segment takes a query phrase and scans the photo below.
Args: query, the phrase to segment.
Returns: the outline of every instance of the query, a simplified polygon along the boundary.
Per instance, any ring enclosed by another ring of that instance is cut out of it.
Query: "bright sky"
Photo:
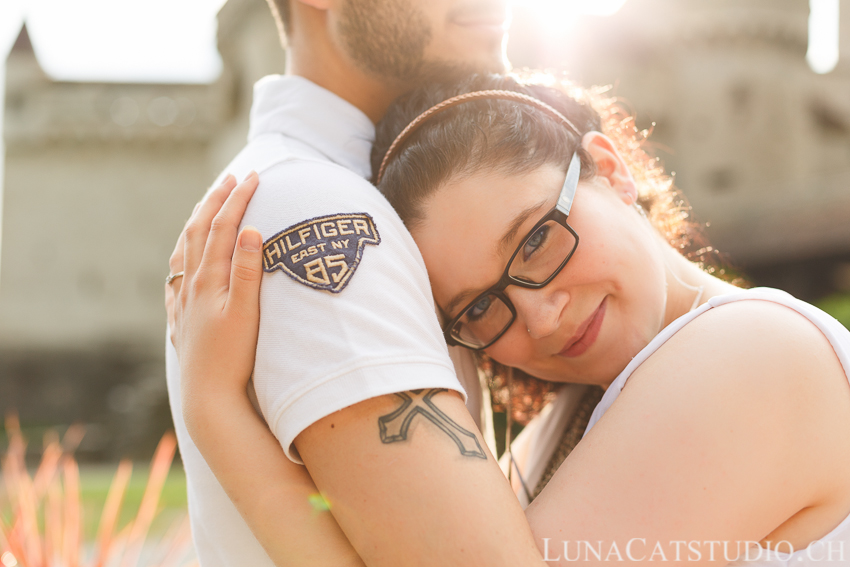
[[[216,29],[215,14],[225,0],[24,0],[27,26],[39,61],[46,72],[54,78],[78,81],[151,82],[203,83],[212,81],[220,74],[221,62],[215,43]],[[0,4],[13,3],[23,0],[0,0]]]
[[[5,54],[19,10],[25,11],[28,28],[39,60],[46,72],[54,78],[79,81],[150,82],[210,82],[220,74],[221,61],[215,47],[215,14],[225,0],[0,0],[0,55]],[[838,0],[811,0],[809,63],[814,71],[824,73],[833,69],[838,59]],[[511,0],[516,4],[537,12],[543,29],[562,30],[569,27],[578,15],[583,13],[602,15],[615,13],[627,0]]]
[[[838,63],[839,55],[839,0],[810,0],[809,37],[809,42],[807,54],[807,60],[811,69],[818,73],[827,73],[833,70]]]

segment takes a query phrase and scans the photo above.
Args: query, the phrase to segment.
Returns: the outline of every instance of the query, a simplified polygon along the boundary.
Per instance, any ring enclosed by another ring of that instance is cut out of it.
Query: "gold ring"
[[[165,282],[168,286],[169,285],[177,278],[181,277],[185,274],[183,273],[185,272],[181,271],[180,272],[173,274],[169,274],[166,278]]]

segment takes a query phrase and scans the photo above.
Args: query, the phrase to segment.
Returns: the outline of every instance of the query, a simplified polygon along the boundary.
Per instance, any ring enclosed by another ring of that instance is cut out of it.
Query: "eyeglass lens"
[[[510,265],[509,275],[513,278],[533,283],[543,283],[555,273],[575,246],[575,236],[562,225],[553,220],[549,220],[534,231],[518,250]]]
[[[549,220],[536,229],[518,249],[508,269],[508,273],[513,278],[531,283],[543,283],[555,274],[576,247],[576,238],[565,226],[553,220]],[[513,311],[497,293],[491,293],[480,298],[465,310],[452,328],[452,335],[461,342],[474,348],[479,348],[490,343],[512,323],[514,316]]]

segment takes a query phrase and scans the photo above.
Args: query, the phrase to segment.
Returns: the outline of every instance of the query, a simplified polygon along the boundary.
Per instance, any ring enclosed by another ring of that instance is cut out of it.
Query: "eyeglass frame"
[[[572,156],[556,205],[534,225],[522,240],[508,261],[505,269],[498,282],[478,295],[463,308],[443,328],[444,338],[449,346],[462,346],[471,350],[483,350],[493,345],[507,332],[516,320],[517,314],[515,306],[504,291],[510,285],[531,289],[540,289],[546,286],[560,273],[571,258],[578,246],[579,236],[567,222],[580,178],[581,161],[577,150]],[[575,237],[575,243],[571,251],[557,269],[543,282],[535,283],[514,278],[510,274],[510,268],[515,258],[526,243],[540,227],[551,219],[562,225]],[[454,337],[451,333],[465,313],[479,301],[489,295],[495,295],[507,306],[511,313],[511,318],[507,325],[488,343],[482,346],[471,346]]]

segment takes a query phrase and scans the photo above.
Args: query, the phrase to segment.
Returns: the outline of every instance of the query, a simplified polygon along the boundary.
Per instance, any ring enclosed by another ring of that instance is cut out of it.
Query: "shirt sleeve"
[[[258,402],[268,424],[291,460],[301,463],[292,441],[308,426],[331,413],[376,396],[422,388],[447,388],[467,396],[456,376],[436,315],[425,266],[412,238],[391,206],[371,184],[345,169],[329,163],[297,161],[278,164],[260,173],[260,184],[242,221],[259,229],[264,239],[264,275],[261,287],[261,315],[254,379]]]

